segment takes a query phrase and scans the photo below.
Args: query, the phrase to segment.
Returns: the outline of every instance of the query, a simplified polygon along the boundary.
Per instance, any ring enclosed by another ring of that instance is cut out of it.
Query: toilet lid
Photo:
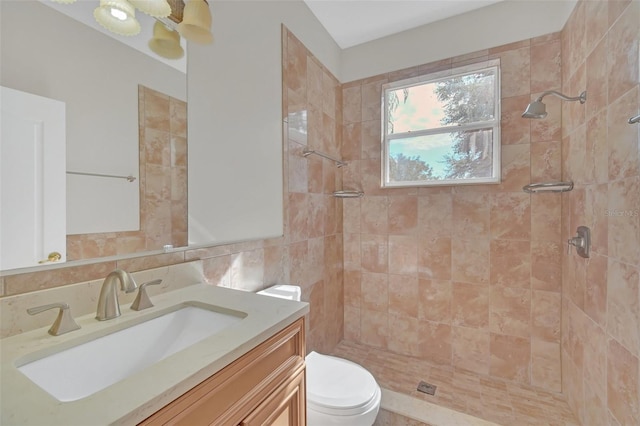
[[[320,412],[350,415],[366,411],[379,393],[379,388],[373,376],[365,369],[359,365],[347,360],[311,352],[306,356],[307,390],[307,402],[310,407]]]

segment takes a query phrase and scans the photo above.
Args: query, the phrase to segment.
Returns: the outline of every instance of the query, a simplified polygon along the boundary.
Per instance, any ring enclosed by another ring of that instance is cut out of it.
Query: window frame
[[[381,188],[422,187],[467,185],[490,184],[499,184],[501,180],[501,120],[500,59],[495,59],[448,69],[443,71],[433,72],[410,78],[387,83],[382,85],[381,96]],[[493,70],[495,78],[494,92],[495,102],[493,120],[455,126],[451,125],[408,132],[388,134],[388,112],[389,92],[400,89],[429,84],[485,70]],[[389,177],[390,160],[388,155],[390,141],[437,134],[483,129],[489,129],[493,131],[491,177],[431,180],[425,181],[412,181],[390,182]]]

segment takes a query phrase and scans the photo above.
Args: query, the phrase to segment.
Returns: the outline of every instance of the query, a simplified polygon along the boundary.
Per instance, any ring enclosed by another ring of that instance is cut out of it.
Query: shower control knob
[[[574,237],[567,240],[567,247],[568,249],[567,254],[570,254],[571,246],[574,246],[578,255],[584,258],[590,258],[590,228],[583,226],[579,226],[577,229],[577,235]]]

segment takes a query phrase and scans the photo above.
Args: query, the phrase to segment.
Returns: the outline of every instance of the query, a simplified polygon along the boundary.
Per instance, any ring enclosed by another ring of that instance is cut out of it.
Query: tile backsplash
[[[27,314],[26,309],[56,302],[66,303],[70,306],[72,317],[78,317],[96,312],[97,301],[104,278],[83,282],[0,298],[0,338],[51,325],[58,314],[56,310],[33,316]],[[144,271],[133,273],[133,277],[139,285],[157,279],[162,279],[162,284],[147,287],[147,292],[151,296],[202,282],[203,272],[201,261],[194,261],[171,266],[149,269]],[[122,305],[131,303],[136,296],[137,291],[127,294],[123,292],[119,294],[119,301]]]

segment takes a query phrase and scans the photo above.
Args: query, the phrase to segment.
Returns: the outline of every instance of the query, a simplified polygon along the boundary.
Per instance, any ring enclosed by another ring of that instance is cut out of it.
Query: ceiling
[[[503,0],[361,0],[304,0],[313,13],[336,42],[340,48],[344,49],[450,17],[493,4]]]

